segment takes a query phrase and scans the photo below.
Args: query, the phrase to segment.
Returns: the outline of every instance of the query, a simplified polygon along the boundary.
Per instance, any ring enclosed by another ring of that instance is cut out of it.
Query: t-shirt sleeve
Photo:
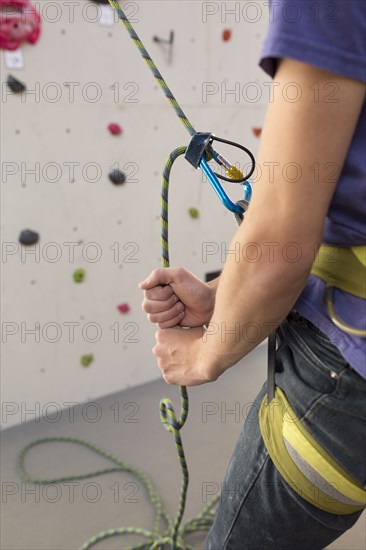
[[[269,0],[269,24],[268,33],[260,57],[260,65],[267,74],[274,77],[279,59],[286,57],[291,58],[346,77],[366,82],[366,0]]]

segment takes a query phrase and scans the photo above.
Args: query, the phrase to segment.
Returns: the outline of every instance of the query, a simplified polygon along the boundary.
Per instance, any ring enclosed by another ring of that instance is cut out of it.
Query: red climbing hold
[[[20,47],[23,42],[27,41],[33,45],[38,41],[41,30],[40,26],[41,18],[34,6],[27,0],[0,0],[0,49],[15,50]]]
[[[128,313],[130,311],[130,307],[127,303],[123,303],[123,304],[118,305],[118,307],[117,307],[120,312],[124,314]]]
[[[253,133],[255,137],[260,137],[262,132],[262,128],[257,127],[253,127],[252,130]]]
[[[110,125],[109,123],[108,129],[112,135],[118,135],[122,134],[122,129],[120,125],[116,123],[111,123]]]
[[[232,31],[229,29],[224,29],[222,33],[222,40],[225,42],[231,41],[230,40],[232,36]]]

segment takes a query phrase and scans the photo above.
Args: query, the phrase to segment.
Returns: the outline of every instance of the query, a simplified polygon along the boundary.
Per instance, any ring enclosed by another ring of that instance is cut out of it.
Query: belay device
[[[160,403],[160,416],[165,428],[173,434],[182,472],[182,481],[179,508],[176,519],[172,520],[165,509],[157,492],[151,481],[144,473],[92,444],[78,438],[60,437],[50,437],[36,440],[25,446],[19,454],[17,461],[17,472],[22,480],[30,483],[43,484],[57,483],[85,479],[112,472],[131,472],[144,486],[156,513],[152,530],[132,527],[122,527],[103,531],[92,537],[81,546],[81,550],[86,550],[106,538],[127,534],[135,534],[145,538],[145,542],[141,542],[125,550],[161,550],[169,544],[173,550],[194,550],[184,540],[184,535],[194,531],[207,531],[212,524],[219,495],[215,496],[196,517],[181,526],[185,507],[189,476],[180,431],[185,423],[188,413],[188,396],[186,387],[180,385],[181,405],[181,413],[178,420],[171,399],[163,398]],[[184,154],[187,161],[193,166],[201,169],[226,208],[233,212],[239,225],[250,202],[252,188],[248,180],[255,170],[255,161],[253,155],[246,147],[218,137],[211,133],[196,132],[184,113],[137,35],[128,19],[116,0],[108,0],[129,33],[177,115],[192,137],[189,145],[177,148],[169,155],[162,177],[161,217],[162,261],[164,267],[169,267],[168,234],[168,193],[170,172],[175,159]],[[108,468],[54,479],[37,479],[27,473],[24,466],[26,455],[31,448],[50,442],[65,442],[83,446],[109,461],[112,465]],[[240,170],[214,149],[214,142],[227,144],[243,151],[249,156],[251,166],[245,177]],[[243,188],[243,198],[236,203],[232,202],[218,180],[241,184]],[[225,170],[226,176],[214,172],[208,164],[212,159]],[[165,531],[161,532],[161,521],[166,523]]]
[[[218,137],[213,134],[200,132],[193,136],[185,154],[186,160],[195,168],[201,168],[224,205],[228,209],[234,213],[241,221],[244,213],[248,206],[252,194],[251,185],[247,181],[252,174],[255,168],[255,161],[251,152],[245,147],[236,143]],[[240,171],[236,166],[232,165],[221,155],[214,150],[212,146],[214,141],[225,143],[243,150],[247,153],[251,160],[252,165],[248,174],[244,177]],[[243,184],[244,192],[244,198],[240,201],[234,204],[229,198],[218,181],[218,178],[233,183],[239,183]],[[213,172],[207,162],[209,158],[213,158],[217,163],[225,168],[226,172],[229,177]]]

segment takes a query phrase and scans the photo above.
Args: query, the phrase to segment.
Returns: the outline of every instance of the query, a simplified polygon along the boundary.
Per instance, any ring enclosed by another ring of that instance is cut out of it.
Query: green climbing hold
[[[73,276],[74,282],[79,283],[83,282],[83,281],[85,277],[85,270],[80,268],[74,271]]]
[[[94,358],[93,354],[89,354],[87,355],[83,355],[81,358],[81,364],[85,367],[87,367],[93,362]]]
[[[195,218],[194,219],[199,217],[199,212],[197,208],[191,207],[193,208],[189,208],[188,212],[191,218]]]

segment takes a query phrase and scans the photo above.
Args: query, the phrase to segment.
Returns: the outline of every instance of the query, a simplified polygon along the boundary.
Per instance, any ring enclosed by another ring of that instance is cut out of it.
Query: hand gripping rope
[[[178,421],[172,402],[169,398],[163,398],[160,403],[160,418],[166,429],[173,434],[182,472],[182,481],[178,513],[174,521],[167,513],[153,484],[146,474],[90,443],[78,438],[60,437],[50,437],[33,441],[22,449],[17,458],[17,473],[23,481],[38,484],[48,484],[79,480],[114,472],[128,472],[134,475],[145,487],[151,503],[155,511],[155,518],[152,530],[132,527],[122,527],[100,532],[81,545],[80,550],[87,550],[103,539],[126,534],[134,534],[144,537],[146,541],[129,547],[125,550],[150,550],[163,549],[165,545],[170,545],[173,550],[194,550],[184,540],[184,535],[196,531],[207,531],[212,524],[219,495],[213,498],[196,517],[181,526],[182,519],[185,509],[189,477],[180,431],[184,425],[188,415],[188,396],[186,387],[180,386],[181,412]],[[168,195],[170,174],[174,161],[183,154],[191,165],[202,170],[222,202],[234,214],[239,226],[251,199],[251,186],[247,181],[255,169],[255,161],[251,152],[241,145],[217,137],[210,133],[197,133],[181,108],[116,0],[108,0],[129,33],[170,103],[192,138],[188,146],[179,147],[172,152],[167,160],[162,178],[161,207],[161,227],[162,265],[169,268],[168,230]],[[33,447],[52,442],[64,442],[82,446],[109,460],[113,466],[95,471],[52,479],[42,479],[34,478],[26,472],[24,464],[26,455]],[[225,143],[243,150],[250,158],[251,168],[245,178],[238,168],[230,163],[212,148],[214,141]],[[217,179],[244,185],[244,199],[234,204],[229,198]],[[212,159],[225,169],[227,177],[214,173],[208,163]],[[161,524],[164,519],[166,526],[165,530],[161,532]]]

